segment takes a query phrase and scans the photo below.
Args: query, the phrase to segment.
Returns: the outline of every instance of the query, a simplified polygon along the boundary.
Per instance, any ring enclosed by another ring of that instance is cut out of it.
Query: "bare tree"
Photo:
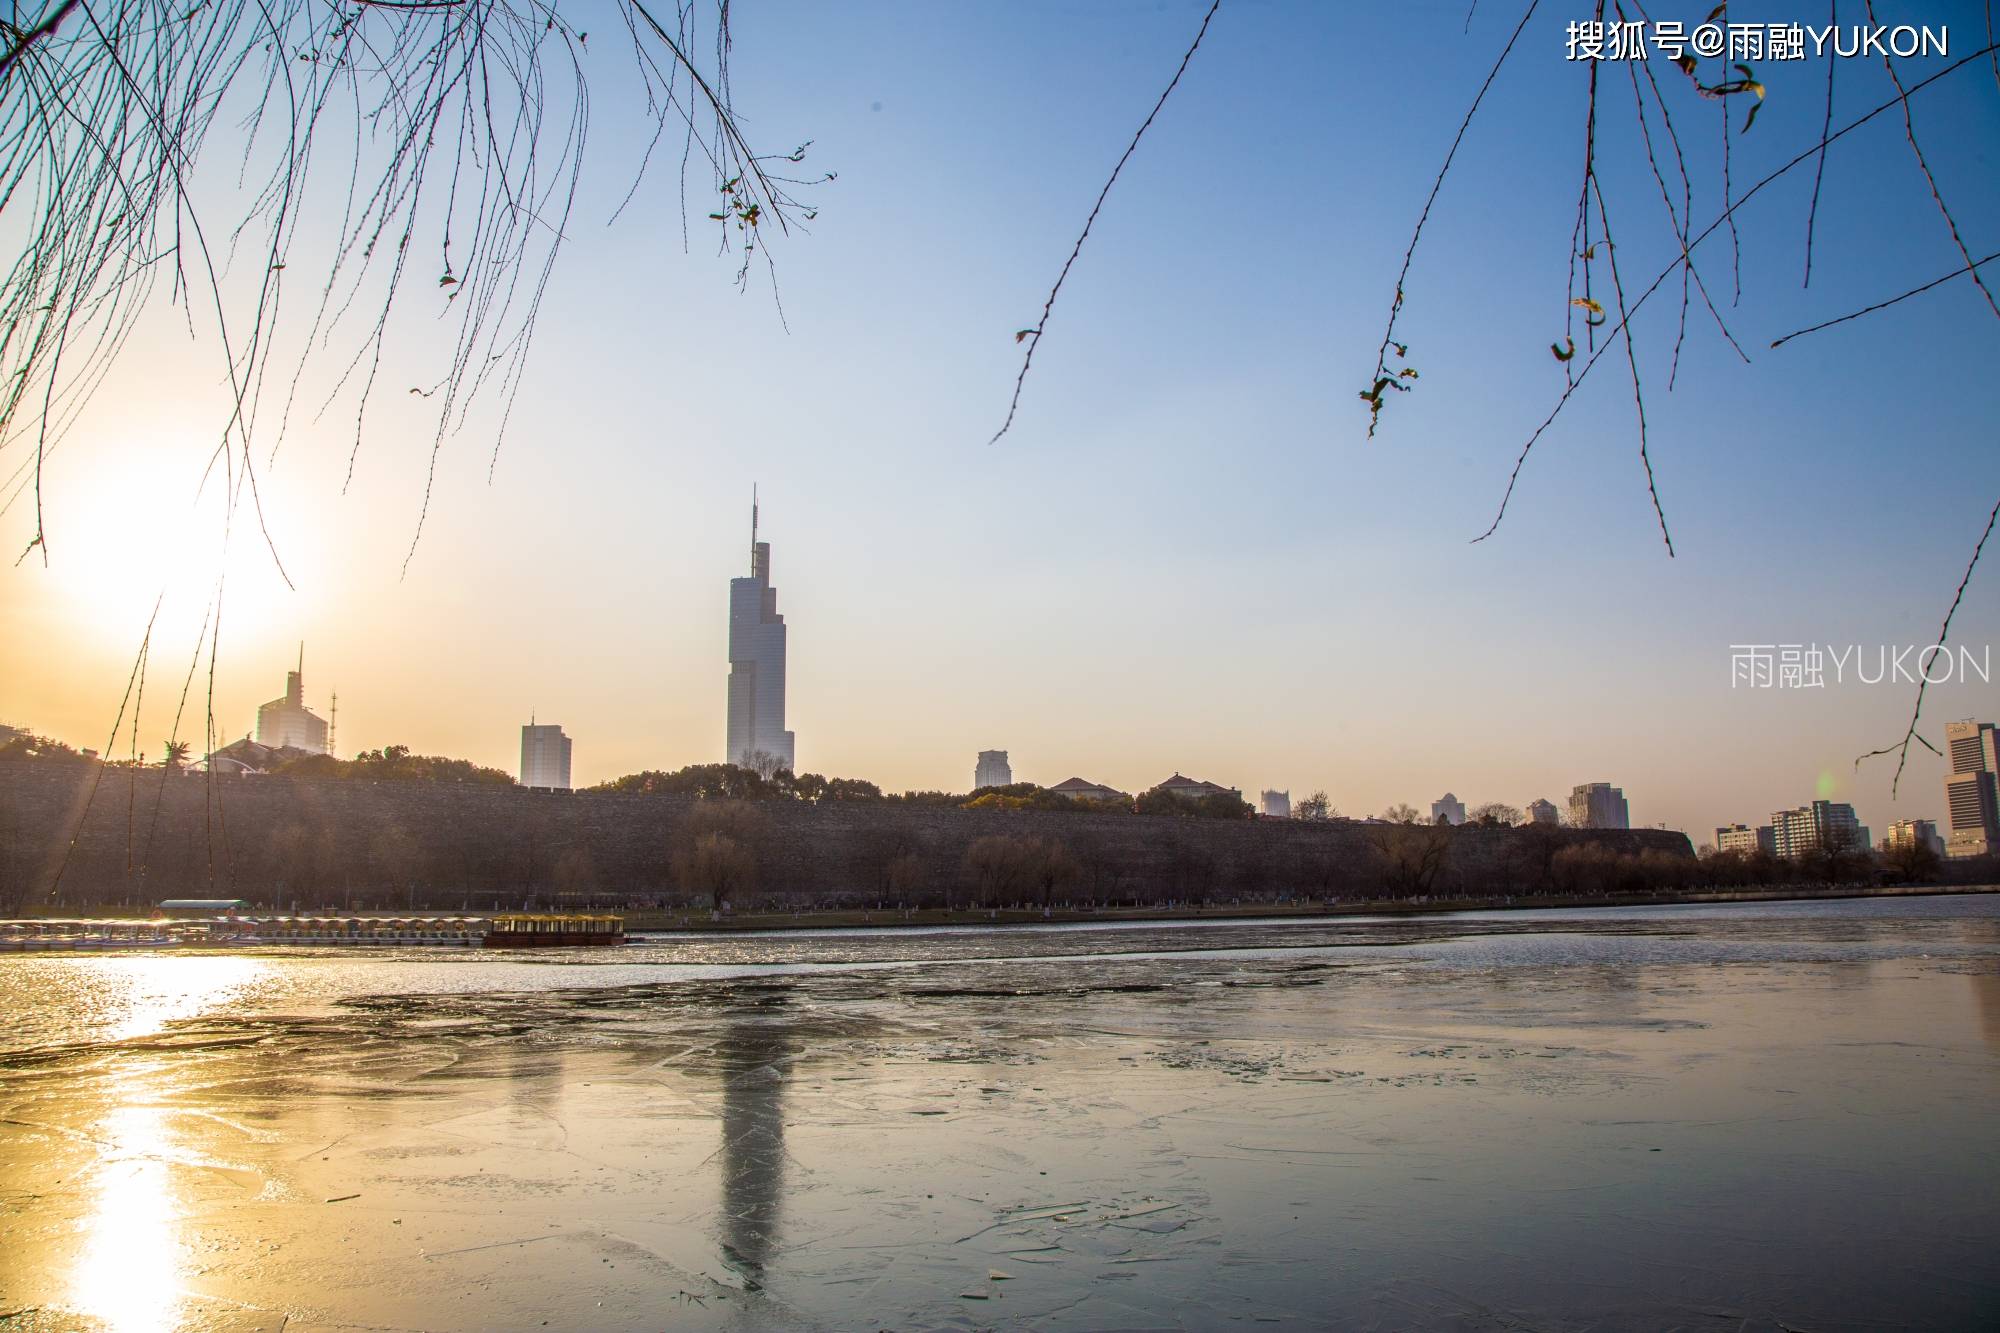
[[[559,902],[593,898],[598,884],[593,855],[587,846],[579,844],[568,847],[557,854],[552,869],[553,886]]]
[[[130,0],[104,7],[75,0],[39,0],[0,33],[0,203],[28,242],[0,282],[0,446],[32,449],[8,476],[7,506],[33,488],[33,551],[56,545],[43,514],[45,466],[122,350],[138,316],[163,287],[218,339],[231,404],[210,463],[234,507],[257,509],[258,452],[275,453],[295,412],[305,359],[336,346],[334,393],[354,422],[350,467],[378,391],[421,394],[433,407],[432,459],[483,396],[495,398],[495,453],[528,359],[548,282],[572,216],[592,111],[584,62],[589,36],[550,0],[261,0]],[[728,1],[677,0],[665,22],[643,0],[614,0],[605,13],[626,49],[653,132],[633,184],[669,135],[678,139],[683,197],[691,161],[709,175],[721,248],[739,256],[739,283],[768,238],[808,216],[780,169],[805,153],[759,154],[745,140],[730,104]],[[382,383],[392,317],[403,310],[450,331],[436,367]],[[219,184],[231,156],[241,191]]]
[[[684,891],[708,898],[714,910],[723,911],[732,903],[742,901],[756,888],[758,873],[756,844],[762,825],[761,815],[754,805],[740,801],[710,801],[699,803],[678,831],[673,858],[674,873]]]
[[[1367,826],[1368,842],[1378,859],[1385,886],[1392,897],[1415,897],[1429,894],[1444,869],[1453,837],[1453,827],[1444,824],[1426,825],[1413,819]]]
[[[974,840],[968,847],[964,857],[965,868],[973,884],[977,899],[981,904],[991,906],[1019,900],[1033,881],[1035,872],[1033,851],[1029,840],[1008,835],[991,835]]]
[[[737,766],[756,773],[763,781],[769,782],[780,772],[788,771],[784,761],[777,755],[769,751],[759,749],[745,752]]]

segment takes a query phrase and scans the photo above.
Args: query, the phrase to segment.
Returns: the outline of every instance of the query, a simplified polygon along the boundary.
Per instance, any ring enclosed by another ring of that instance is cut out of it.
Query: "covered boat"
[[[548,913],[511,913],[496,915],[483,939],[484,947],[543,947],[622,944],[625,939],[623,918],[607,914]]]

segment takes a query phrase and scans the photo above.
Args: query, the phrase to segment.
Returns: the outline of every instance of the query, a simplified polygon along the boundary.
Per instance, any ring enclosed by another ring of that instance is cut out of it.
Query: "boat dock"
[[[102,951],[266,947],[426,947],[459,948],[609,944],[624,942],[622,919],[613,915],[569,913],[419,916],[335,915],[270,915],[249,913],[177,917],[72,919],[37,918],[0,921],[0,952]]]

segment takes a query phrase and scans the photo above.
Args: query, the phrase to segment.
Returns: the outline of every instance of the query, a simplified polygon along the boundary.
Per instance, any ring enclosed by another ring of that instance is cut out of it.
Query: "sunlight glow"
[[[71,1303],[76,1310],[102,1321],[112,1333],[161,1333],[179,1327],[184,1296],[179,1283],[183,1248],[179,1233],[180,1209],[172,1189],[169,1140],[162,1108],[142,1103],[117,1106],[99,1128],[115,1146],[95,1172],[86,1243],[71,1278]]]
[[[238,956],[156,956],[101,959],[98,969],[103,989],[99,1003],[124,1012],[112,1021],[110,1035],[115,1041],[153,1036],[175,1021],[196,1017],[239,996],[270,971],[269,964],[258,959]]]

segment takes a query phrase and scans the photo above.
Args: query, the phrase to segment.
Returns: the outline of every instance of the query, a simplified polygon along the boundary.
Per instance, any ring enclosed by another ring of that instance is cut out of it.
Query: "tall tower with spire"
[[[767,764],[793,771],[795,763],[795,736],[785,726],[786,625],[776,606],[776,589],[770,584],[770,545],[758,539],[759,507],[753,486],[750,576],[731,579],[728,648],[731,669],[728,681],[726,762],[754,768]]]
[[[274,749],[285,748],[302,750],[310,754],[328,753],[328,723],[307,709],[303,701],[303,647],[301,643],[297,670],[287,673],[285,697],[262,704],[258,710],[257,743]]]

